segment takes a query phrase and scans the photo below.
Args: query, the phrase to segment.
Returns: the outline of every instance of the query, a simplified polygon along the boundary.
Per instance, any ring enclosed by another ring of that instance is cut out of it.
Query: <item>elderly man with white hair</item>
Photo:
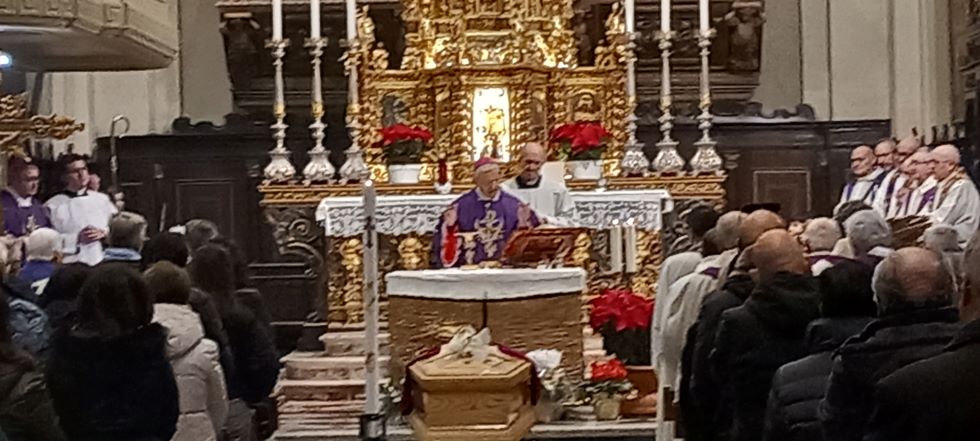
[[[843,236],[840,227],[837,222],[829,218],[823,217],[813,219],[808,222],[801,236],[801,240],[807,252],[807,257],[811,266],[811,271],[814,276],[818,275],[828,268],[832,266],[842,259],[840,256],[836,256],[832,252],[837,242]]]
[[[921,140],[914,136],[910,136],[901,140],[896,147],[894,155],[894,161],[895,167],[885,176],[880,189],[876,193],[872,206],[876,210],[884,216],[886,216],[892,211],[896,196],[899,190],[904,186],[908,176],[907,170],[904,170],[903,165],[909,157],[917,151],[922,145]]]
[[[838,206],[851,201],[862,201],[870,204],[874,199],[887,174],[883,169],[876,167],[876,156],[874,151],[870,146],[862,145],[852,150],[851,157],[851,172],[855,179],[844,186]]]
[[[921,151],[910,156],[910,177],[905,186],[899,193],[896,203],[894,217],[921,216],[928,216],[934,209],[933,205],[937,190],[937,181],[933,175],[935,160],[931,152]]]
[[[856,259],[870,265],[875,266],[891,253],[893,240],[891,228],[883,217],[874,210],[864,210],[856,213],[845,222],[845,229],[847,238]]]
[[[501,190],[500,186],[501,176],[499,164],[491,158],[482,158],[474,164],[474,176],[475,188],[465,193],[451,203],[440,219],[433,237],[434,262],[438,267],[447,268],[490,261],[499,260],[506,244],[511,235],[518,230],[537,227],[540,223],[537,216],[530,207],[514,195]]]
[[[965,247],[980,226],[980,194],[972,181],[960,164],[960,152],[954,145],[942,145],[933,149],[932,157],[935,161],[933,173],[938,183],[931,218],[933,225],[942,224],[952,226],[958,233],[960,246]]]
[[[573,225],[576,216],[574,203],[568,190],[563,181],[558,179],[550,179],[541,172],[547,160],[547,152],[541,144],[534,142],[529,142],[521,148],[520,160],[522,167],[521,174],[503,183],[505,190],[519,197],[531,207],[544,223],[561,226]]]

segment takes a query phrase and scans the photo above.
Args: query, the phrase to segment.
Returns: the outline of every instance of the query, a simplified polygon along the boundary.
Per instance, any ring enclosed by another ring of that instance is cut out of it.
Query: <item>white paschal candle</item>
[[[317,39],[321,38],[321,25],[320,4],[320,0],[311,0],[310,7],[311,39]]]
[[[710,28],[710,0],[699,0],[699,19],[700,31],[705,34]]]
[[[376,215],[377,195],[373,180],[367,179],[362,185],[365,228],[363,242],[364,299],[365,343],[366,348],[365,361],[365,415],[375,415],[381,412],[380,389],[380,373],[378,369],[378,359],[379,345],[378,338],[379,326],[378,275],[377,258],[378,254],[377,233],[374,226]]]
[[[617,222],[610,228],[610,266],[611,272],[616,273],[622,272],[623,256],[623,232],[622,228]]]
[[[661,31],[665,33],[670,32],[671,0],[661,0]]]
[[[279,41],[283,39],[283,10],[282,12],[283,5],[282,0],[272,0],[272,15],[273,35],[272,37],[273,41]]]

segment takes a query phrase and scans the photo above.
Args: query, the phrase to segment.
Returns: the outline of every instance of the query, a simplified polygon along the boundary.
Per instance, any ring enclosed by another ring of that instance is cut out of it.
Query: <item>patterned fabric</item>
[[[17,298],[9,298],[10,311],[10,322],[12,333],[12,339],[15,345],[35,356],[43,353],[48,349],[50,342],[50,330],[47,317],[41,308],[25,300]]]

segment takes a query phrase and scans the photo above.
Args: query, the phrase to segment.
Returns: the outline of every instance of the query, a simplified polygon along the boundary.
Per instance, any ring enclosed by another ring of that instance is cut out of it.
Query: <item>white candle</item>
[[[626,31],[629,35],[634,32],[635,28],[634,21],[635,23],[635,0],[625,0],[625,13]]]
[[[311,0],[310,7],[311,39],[317,39],[321,38],[321,25],[320,18],[321,20],[320,9],[320,0]]]
[[[611,272],[618,273],[622,272],[623,258],[623,232],[622,228],[617,221],[610,230],[610,266]]]
[[[671,0],[661,0],[661,31],[665,33],[670,32]]]
[[[363,206],[365,218],[371,217],[372,218],[375,216],[377,199],[376,189],[371,179],[364,181],[363,188],[364,206]]]
[[[375,415],[381,412],[381,402],[379,392],[380,373],[378,367],[379,342],[378,337],[379,325],[377,239],[377,233],[374,227],[377,201],[376,189],[372,180],[368,179],[362,185],[365,228],[363,242],[364,298],[365,341],[366,345],[365,364],[366,377],[365,382],[365,414]]]
[[[347,35],[348,45],[357,38],[356,19],[357,12],[356,8],[356,0],[346,0],[345,7],[346,5],[346,17]]]
[[[631,274],[637,272],[637,234],[636,227],[632,219],[627,222],[624,235],[625,237],[625,254],[624,258],[626,267],[624,272]]]
[[[702,33],[706,33],[710,28],[710,0],[699,0],[699,19],[700,29]]]
[[[279,41],[283,39],[283,16],[282,7],[283,5],[282,0],[272,0],[272,9],[273,41]]]

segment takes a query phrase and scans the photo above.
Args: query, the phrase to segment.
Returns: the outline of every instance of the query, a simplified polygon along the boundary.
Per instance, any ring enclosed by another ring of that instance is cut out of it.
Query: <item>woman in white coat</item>
[[[216,441],[227,416],[228,408],[227,395],[223,372],[219,360],[219,351],[216,342],[205,338],[200,317],[186,304],[190,294],[191,282],[186,272],[169,262],[159,262],[146,270],[145,277],[155,297],[154,320],[168,329],[167,356],[172,366],[178,387],[180,399],[180,415],[173,441]]]

